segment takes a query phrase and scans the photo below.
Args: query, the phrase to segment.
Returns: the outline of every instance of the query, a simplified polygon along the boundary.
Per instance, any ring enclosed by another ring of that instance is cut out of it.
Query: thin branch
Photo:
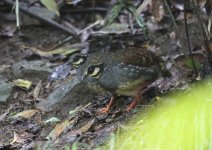
[[[175,31],[176,33],[177,31],[177,25],[171,10],[167,2],[167,0],[163,0],[165,6],[171,18]]]
[[[21,11],[26,14],[27,14],[41,21],[46,23],[59,29],[62,31],[64,31],[64,32],[69,34],[73,36],[73,37],[77,39],[78,38],[76,34],[73,34],[75,33],[71,30],[67,28],[52,20],[47,18],[45,18],[41,16],[40,16],[37,14],[31,11],[28,11],[30,10],[26,8],[21,6],[20,4],[19,7],[20,11]],[[3,2],[11,6],[15,5],[13,4],[15,3],[10,0],[2,0]]]
[[[201,22],[202,23],[198,24],[201,31],[200,33],[201,33],[204,40],[203,39],[203,44],[205,49],[207,53],[208,62],[211,70],[210,71],[212,74],[212,51],[210,47],[210,35],[207,30],[206,26],[204,22],[203,16],[201,15],[199,7],[196,6],[198,6],[198,2],[195,0],[193,0],[193,3],[195,7],[194,11],[197,17],[197,22]]]
[[[198,71],[197,73],[197,68],[194,61],[191,47],[189,35],[188,29],[187,18],[186,14],[186,10],[188,7],[187,8],[188,5],[186,0],[184,2],[184,12],[185,26],[186,35],[188,46],[189,52],[189,56],[192,62],[192,66],[193,64],[195,74],[197,75]]]

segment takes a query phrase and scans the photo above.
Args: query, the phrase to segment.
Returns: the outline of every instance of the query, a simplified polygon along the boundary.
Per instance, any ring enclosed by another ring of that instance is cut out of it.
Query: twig
[[[53,50],[60,47],[61,46],[69,42],[72,38],[72,36],[68,36],[67,38],[63,39],[63,40],[58,42],[58,44],[57,44],[52,48],[49,50]]]
[[[197,17],[197,22],[201,22],[202,23],[198,24],[200,28],[203,39],[204,45],[205,49],[207,53],[208,62],[211,70],[210,71],[212,74],[212,51],[209,45],[211,44],[209,44],[210,42],[210,34],[208,32],[202,16],[201,16],[199,12],[200,12],[200,8],[199,10],[198,6],[196,10],[195,8],[194,11]],[[194,5],[196,6],[198,5],[197,1],[195,0],[193,0]]]
[[[79,8],[75,9],[66,9],[62,10],[62,13],[77,13],[75,14],[84,13],[82,14],[86,13],[90,13],[95,12],[93,13],[97,12],[102,13],[107,13],[108,11],[108,9],[104,8]]]
[[[130,30],[132,34],[135,34],[136,31],[134,30],[133,19],[132,14],[128,12],[128,18],[129,22]]]
[[[105,23],[104,20],[97,20],[97,21],[88,26],[77,33],[77,35],[79,35],[88,30],[98,25],[102,25],[102,27]]]
[[[165,6],[171,18],[175,31],[177,32],[177,25],[175,21],[174,17],[169,6],[167,2],[167,0],[163,0]]]
[[[21,11],[31,16],[44,22],[61,30],[65,32],[70,34],[71,35],[75,38],[78,38],[77,35],[74,34],[73,31],[72,31],[69,29],[50,19],[42,17],[43,16],[40,16],[37,14],[33,12],[28,10],[27,8],[23,7],[20,5],[19,6],[20,11]],[[10,0],[2,0],[3,2],[11,6],[15,5],[13,4],[15,3]]]
[[[187,58],[188,58],[188,56],[186,52],[185,51],[186,47],[182,39],[182,37],[181,39],[178,31],[178,26],[177,25],[174,17],[168,3],[167,4],[167,0],[163,0],[163,2],[165,6],[166,10],[167,8],[168,13],[171,18],[174,29],[175,32],[182,46],[183,47],[179,50],[183,53],[184,53]]]
[[[187,1],[185,0],[184,3],[184,13],[185,25],[185,29],[186,35],[188,46],[189,52],[189,56],[192,62],[192,66],[193,64],[195,74],[197,75],[198,71],[197,72],[197,68],[194,62],[192,51],[190,41],[188,30],[188,26],[187,21],[186,11],[188,7],[187,8],[188,4],[187,6]]]
[[[135,18],[144,10],[151,1],[149,0],[144,0],[142,4],[138,7],[136,11]]]

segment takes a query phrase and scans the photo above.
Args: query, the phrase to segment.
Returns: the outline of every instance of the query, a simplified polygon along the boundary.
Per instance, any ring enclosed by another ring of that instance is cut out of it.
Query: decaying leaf
[[[39,113],[39,110],[33,109],[29,110],[27,110],[20,112],[13,116],[10,117],[12,118],[16,118],[21,117],[26,118],[30,118],[36,114],[38,111]]]
[[[1,65],[0,68],[0,72],[2,72],[6,70],[8,68],[12,66],[8,65]]]
[[[70,124],[69,120],[65,120],[65,121],[55,126],[55,127],[51,133],[45,138],[49,140],[54,140],[60,136],[60,135]]]
[[[81,110],[82,110],[83,107],[81,105],[77,107],[73,110],[69,111],[69,115],[72,116],[73,116],[78,112]]]
[[[4,113],[0,115],[0,122],[4,120],[4,119],[10,112],[13,107],[11,105]]]
[[[95,119],[93,119],[91,120],[85,124],[85,125],[78,129],[74,130],[71,131],[66,134],[64,138],[63,136],[63,138],[70,142],[71,141],[75,141],[77,139],[77,135],[87,132],[93,125],[95,123]]]
[[[53,12],[58,16],[60,16],[57,5],[58,4],[54,1],[56,0],[40,0],[43,5],[49,10]]]
[[[74,48],[69,45],[70,46],[66,46],[55,49],[51,51],[43,51],[35,47],[30,47],[23,45],[22,48],[25,49],[29,49],[31,50],[36,54],[42,57],[49,58],[53,58],[55,54],[56,55],[60,55],[67,56],[72,54],[80,50],[78,48]]]
[[[93,120],[90,120],[87,124],[83,126],[79,129],[75,132],[79,134],[86,132],[91,128],[95,121],[95,119],[91,119]]]
[[[19,79],[15,80],[12,82],[16,85],[15,86],[29,90],[32,84],[32,82],[27,80]]]
[[[26,132],[22,132],[20,133],[14,132],[14,137],[11,143],[11,144],[18,143],[23,143],[23,144],[30,139],[33,138],[34,135],[31,134]]]
[[[40,93],[42,89],[42,84],[41,79],[36,86],[33,92],[33,95],[34,99],[38,99]]]
[[[52,123],[56,123],[61,121],[61,120],[55,117],[53,117],[49,119],[44,122],[45,124]]]
[[[163,5],[163,1],[161,0],[154,0],[152,3],[151,10],[155,19],[156,22],[160,22],[162,19],[165,13]]]
[[[139,16],[141,12],[142,12],[148,8],[147,6],[149,6],[150,10],[150,13],[151,11],[155,19],[155,21],[160,22],[163,17],[165,13],[163,5],[163,1],[161,0],[145,0],[138,8],[136,11],[135,16]]]

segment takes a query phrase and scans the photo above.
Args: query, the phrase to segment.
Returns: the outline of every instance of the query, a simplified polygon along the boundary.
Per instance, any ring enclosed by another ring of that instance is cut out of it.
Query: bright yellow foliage
[[[106,145],[107,149],[124,150],[212,150],[212,80],[209,80],[193,88],[187,92],[183,93],[178,93],[175,95],[170,96],[161,99],[162,102],[153,109],[151,110],[145,115],[140,116],[138,120],[131,122],[128,128],[119,134],[114,138],[112,138],[107,146]]]

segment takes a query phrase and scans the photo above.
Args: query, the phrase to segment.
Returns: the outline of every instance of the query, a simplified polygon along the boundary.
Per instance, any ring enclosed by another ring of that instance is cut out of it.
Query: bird
[[[165,69],[165,66],[163,60],[152,52],[148,50],[143,47],[139,48],[131,48],[123,50],[119,50],[112,52],[98,52],[88,55],[85,62],[77,69],[78,75],[81,81],[87,82],[89,86],[93,86],[97,89],[105,90],[113,95],[110,100],[109,104],[105,108],[100,109],[100,113],[108,113],[115,99],[119,96],[132,96],[134,100],[126,109],[129,113],[140,101],[140,97],[142,96],[143,92],[148,85],[155,81],[158,77],[163,76],[170,76],[169,71]]]
[[[77,77],[80,82],[80,83],[84,83],[88,87],[94,91],[97,92],[105,93],[106,91],[102,88],[99,85],[96,79],[92,78],[93,77],[88,77],[85,79],[82,78],[83,74],[87,68],[88,68],[89,64],[95,64],[97,60],[98,62],[100,57],[101,57],[100,53],[94,53],[87,55],[88,54],[83,54],[79,52],[76,53],[72,54],[69,58],[69,59],[66,63],[71,65],[74,70],[75,68]]]
[[[69,58],[69,60],[65,63],[67,64],[71,64],[71,66],[75,69],[76,69],[86,62],[87,56],[86,54],[83,54],[79,52],[72,54]]]

